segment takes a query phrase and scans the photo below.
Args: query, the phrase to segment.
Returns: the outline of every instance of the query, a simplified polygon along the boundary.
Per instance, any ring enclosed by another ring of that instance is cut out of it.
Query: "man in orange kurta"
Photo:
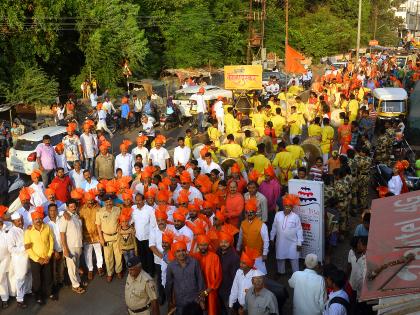
[[[222,270],[220,262],[219,256],[213,252],[209,251],[210,240],[208,236],[204,234],[197,236],[197,241],[199,252],[193,255],[199,262],[204,275],[205,282],[207,287],[204,293],[207,297],[207,315],[215,315],[219,314],[218,299],[218,293],[217,291],[222,281]]]
[[[244,198],[242,194],[237,191],[238,187],[236,181],[231,181],[228,187],[229,191],[226,198],[226,202],[225,215],[227,222],[239,228],[240,217],[244,209]]]

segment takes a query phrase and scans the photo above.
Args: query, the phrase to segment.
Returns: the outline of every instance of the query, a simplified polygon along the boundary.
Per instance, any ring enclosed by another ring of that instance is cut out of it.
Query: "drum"
[[[339,127],[342,125],[342,118],[339,116],[345,115],[345,111],[341,109],[336,109],[331,112],[331,126],[338,128]]]
[[[192,151],[193,156],[197,161],[200,157],[200,153],[201,149],[205,146],[203,143],[198,143],[193,146]]]
[[[229,169],[233,166],[234,163],[236,163],[236,159],[232,158],[224,158],[226,159],[222,160],[220,164],[225,174],[225,179],[228,174]]]
[[[317,139],[313,138],[308,138],[303,141],[301,145],[305,153],[305,158],[307,162],[307,165],[305,165],[308,171],[313,165],[314,165],[316,160],[318,157],[322,157],[322,152],[320,147],[320,143]]]

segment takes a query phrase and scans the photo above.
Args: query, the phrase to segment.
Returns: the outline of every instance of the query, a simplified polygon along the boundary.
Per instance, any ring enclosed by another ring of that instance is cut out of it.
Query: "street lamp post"
[[[360,42],[361,30],[361,23],[362,5],[362,0],[359,0],[358,17],[358,21],[357,38],[356,56],[356,63],[358,63],[359,57]]]

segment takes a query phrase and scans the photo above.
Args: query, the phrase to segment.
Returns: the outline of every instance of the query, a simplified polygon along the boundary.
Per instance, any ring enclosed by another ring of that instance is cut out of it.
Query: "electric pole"
[[[362,0],[359,0],[358,17],[358,22],[357,37],[356,54],[356,64],[358,63],[359,57],[360,44],[361,28],[361,23],[362,5]]]

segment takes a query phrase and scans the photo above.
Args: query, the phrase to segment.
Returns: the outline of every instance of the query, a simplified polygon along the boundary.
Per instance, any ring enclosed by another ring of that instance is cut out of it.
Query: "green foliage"
[[[12,83],[8,85],[4,83],[0,86],[0,90],[4,93],[7,102],[15,103],[36,104],[47,104],[53,102],[58,94],[58,84],[54,78],[49,78],[45,72],[41,69],[36,67],[27,67],[22,64],[22,72],[20,76],[15,79]]]

